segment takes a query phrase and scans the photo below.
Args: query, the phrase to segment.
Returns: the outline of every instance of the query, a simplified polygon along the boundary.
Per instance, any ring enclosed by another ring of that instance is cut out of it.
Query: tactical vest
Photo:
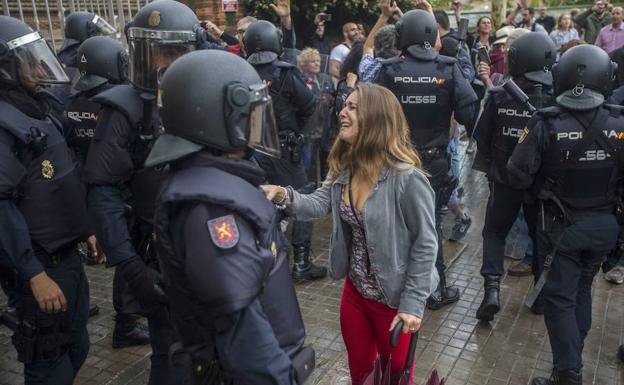
[[[490,95],[493,99],[496,116],[492,132],[491,145],[491,153],[493,156],[492,166],[490,170],[489,176],[499,183],[509,185],[509,181],[507,173],[507,163],[532,114],[526,106],[515,101],[501,88],[496,88],[490,91]],[[554,100],[551,94],[544,92],[539,96],[535,90],[528,89],[524,89],[530,99],[530,103],[535,106],[539,104],[547,107],[553,104]]]
[[[450,119],[453,112],[454,89],[453,66],[457,63],[455,59],[439,56],[431,61],[420,61],[408,56],[387,60],[383,65],[376,82],[388,88],[394,93],[401,104],[410,128],[412,141],[417,149],[421,150],[436,147],[446,147],[449,142]]]
[[[602,131],[611,146],[604,146],[596,139],[577,160],[569,159],[570,154],[585,132],[585,128],[566,110],[558,106],[545,109],[538,112],[547,125],[549,133],[549,143],[543,155],[542,166],[536,178],[538,185],[543,189],[549,190],[562,201],[565,206],[574,210],[602,210],[611,211],[619,198],[618,188],[624,165],[622,154],[624,150],[624,118],[622,114],[623,108],[612,106],[604,106],[609,113],[606,124]]]
[[[72,100],[70,104],[66,109],[66,114],[71,140],[71,145],[82,164],[85,163],[91,141],[94,137],[97,124],[98,114],[101,108],[100,104],[90,101],[86,95],[82,94]]]
[[[294,76],[297,69],[294,65],[285,62],[277,61],[270,64],[257,66],[255,67],[261,79],[269,86],[270,94],[272,98],[277,127],[280,132],[291,131],[300,132],[297,121],[296,110],[292,104],[291,97],[291,91],[289,81],[289,77]]]
[[[241,178],[212,167],[196,167],[177,172],[171,176],[159,199],[155,223],[158,257],[175,324],[186,350],[202,356],[201,350],[209,347],[214,331],[209,329],[211,316],[218,316],[243,309],[259,296],[264,311],[272,327],[281,348],[293,359],[304,352],[305,329],[288,266],[288,258],[280,229],[278,212],[259,189]],[[183,258],[176,253],[171,238],[170,219],[179,204],[204,202],[209,205],[219,206],[236,213],[253,225],[256,235],[258,251],[253,258],[230,255],[223,258],[207,259],[207,267],[203,269],[207,281],[224,282],[223,277],[233,276],[239,279],[225,280],[229,286],[215,288],[213,298],[198,298],[188,285]]]
[[[163,183],[167,176],[166,172],[152,168],[145,168],[144,163],[154,143],[161,132],[160,121],[156,108],[154,106],[151,132],[145,133],[141,127],[144,111],[143,102],[140,97],[141,92],[129,85],[118,85],[95,96],[91,102],[112,107],[123,113],[134,129],[133,134],[127,145],[133,159],[134,171],[129,183],[133,199],[132,205],[134,214],[145,222],[151,224],[153,220],[156,199]]]
[[[0,164],[0,168],[8,167],[8,173],[14,175],[21,174],[22,178],[15,180],[13,195],[16,205],[24,217],[29,229],[32,242],[51,254],[60,249],[86,238],[87,226],[86,196],[84,186],[80,179],[76,165],[73,160],[71,153],[59,128],[50,120],[38,120],[30,117],[9,103],[0,101],[0,129],[12,135],[17,154],[21,167],[13,161],[8,164]],[[9,136],[1,135],[0,140],[6,140]]]

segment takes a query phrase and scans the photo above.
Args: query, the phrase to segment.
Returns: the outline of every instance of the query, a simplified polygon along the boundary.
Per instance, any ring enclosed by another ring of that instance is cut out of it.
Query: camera
[[[327,22],[331,22],[332,20],[332,15],[330,14],[320,14],[319,17],[319,21]]]

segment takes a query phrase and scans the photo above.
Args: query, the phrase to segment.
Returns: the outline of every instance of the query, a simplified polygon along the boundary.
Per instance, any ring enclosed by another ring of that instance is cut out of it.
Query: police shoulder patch
[[[228,250],[236,247],[240,239],[240,233],[235,219],[233,215],[227,215],[217,218],[208,220],[207,223],[208,228],[211,238],[212,243],[218,248],[225,250]]]
[[[518,143],[522,143],[526,138],[528,136],[529,130],[526,126],[523,130],[521,135],[519,139],[518,138]]]

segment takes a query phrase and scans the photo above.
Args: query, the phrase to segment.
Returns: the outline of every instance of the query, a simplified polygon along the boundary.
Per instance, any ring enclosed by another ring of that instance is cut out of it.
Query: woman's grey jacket
[[[386,305],[422,318],[427,298],[434,292],[439,280],[435,264],[437,249],[437,236],[435,227],[434,204],[434,193],[425,175],[415,168],[406,164],[396,163],[399,170],[389,167],[384,168],[378,181],[364,205],[364,224],[371,265],[371,272],[377,280],[385,299]],[[341,220],[339,207],[342,196],[343,187],[348,183],[350,175],[346,171],[333,181],[327,181],[312,194],[301,194],[291,189],[292,199],[287,211],[298,220],[314,220],[322,217],[331,211],[333,222],[330,245],[329,268],[332,279],[342,279],[348,274],[351,245],[351,227]]]

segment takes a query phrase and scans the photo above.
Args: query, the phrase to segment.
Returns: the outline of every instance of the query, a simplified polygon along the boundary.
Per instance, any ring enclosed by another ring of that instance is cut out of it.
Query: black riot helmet
[[[569,109],[583,111],[598,107],[611,95],[613,82],[617,68],[616,64],[611,61],[607,53],[599,47],[592,45],[580,45],[570,49],[563,54],[558,62],[553,68],[554,90],[558,104]]]
[[[90,37],[100,35],[110,35],[115,33],[116,29],[105,20],[93,13],[81,11],[77,11],[68,15],[65,20],[65,38],[80,42],[84,41]]]
[[[69,79],[65,73],[61,64],[44,39],[36,32],[20,20],[6,16],[0,16],[0,82],[12,86],[22,85],[32,89],[43,84],[69,83]]]
[[[77,56],[78,68],[80,75],[73,87],[76,91],[85,91],[93,89],[106,83],[117,84],[123,83],[127,78],[128,56],[120,42],[109,37],[103,36],[94,36],[84,41],[79,47]]]
[[[437,23],[433,15],[423,10],[411,10],[403,15],[400,20],[396,25],[398,36],[398,48],[403,52],[407,51],[412,56],[424,60],[431,60],[437,56],[437,54],[434,48],[438,35]]]
[[[283,40],[282,32],[271,23],[264,20],[260,20],[252,23],[245,32],[243,39],[243,45],[247,54],[247,61],[253,65],[270,63],[276,60],[283,52],[282,40]]]
[[[148,91],[154,91],[158,90],[158,84],[168,66],[177,58],[186,53],[196,49],[205,36],[205,32],[201,27],[198,18],[190,8],[180,2],[172,0],[158,0],[148,4],[139,10],[126,30],[129,46],[129,80],[137,88]]]
[[[557,50],[553,42],[549,36],[538,32],[531,32],[523,35],[514,40],[509,49],[508,54],[509,74],[514,77],[523,76],[529,80],[535,82],[548,86],[552,86],[552,77],[551,70],[556,60]]]
[[[160,114],[166,134],[160,136],[146,160],[146,167],[168,162],[199,151],[205,147],[221,152],[233,153],[251,148],[271,156],[280,156],[280,147],[271,99],[267,86],[261,79],[254,68],[242,58],[220,50],[200,50],[183,56],[173,63],[163,77],[160,90]]]

